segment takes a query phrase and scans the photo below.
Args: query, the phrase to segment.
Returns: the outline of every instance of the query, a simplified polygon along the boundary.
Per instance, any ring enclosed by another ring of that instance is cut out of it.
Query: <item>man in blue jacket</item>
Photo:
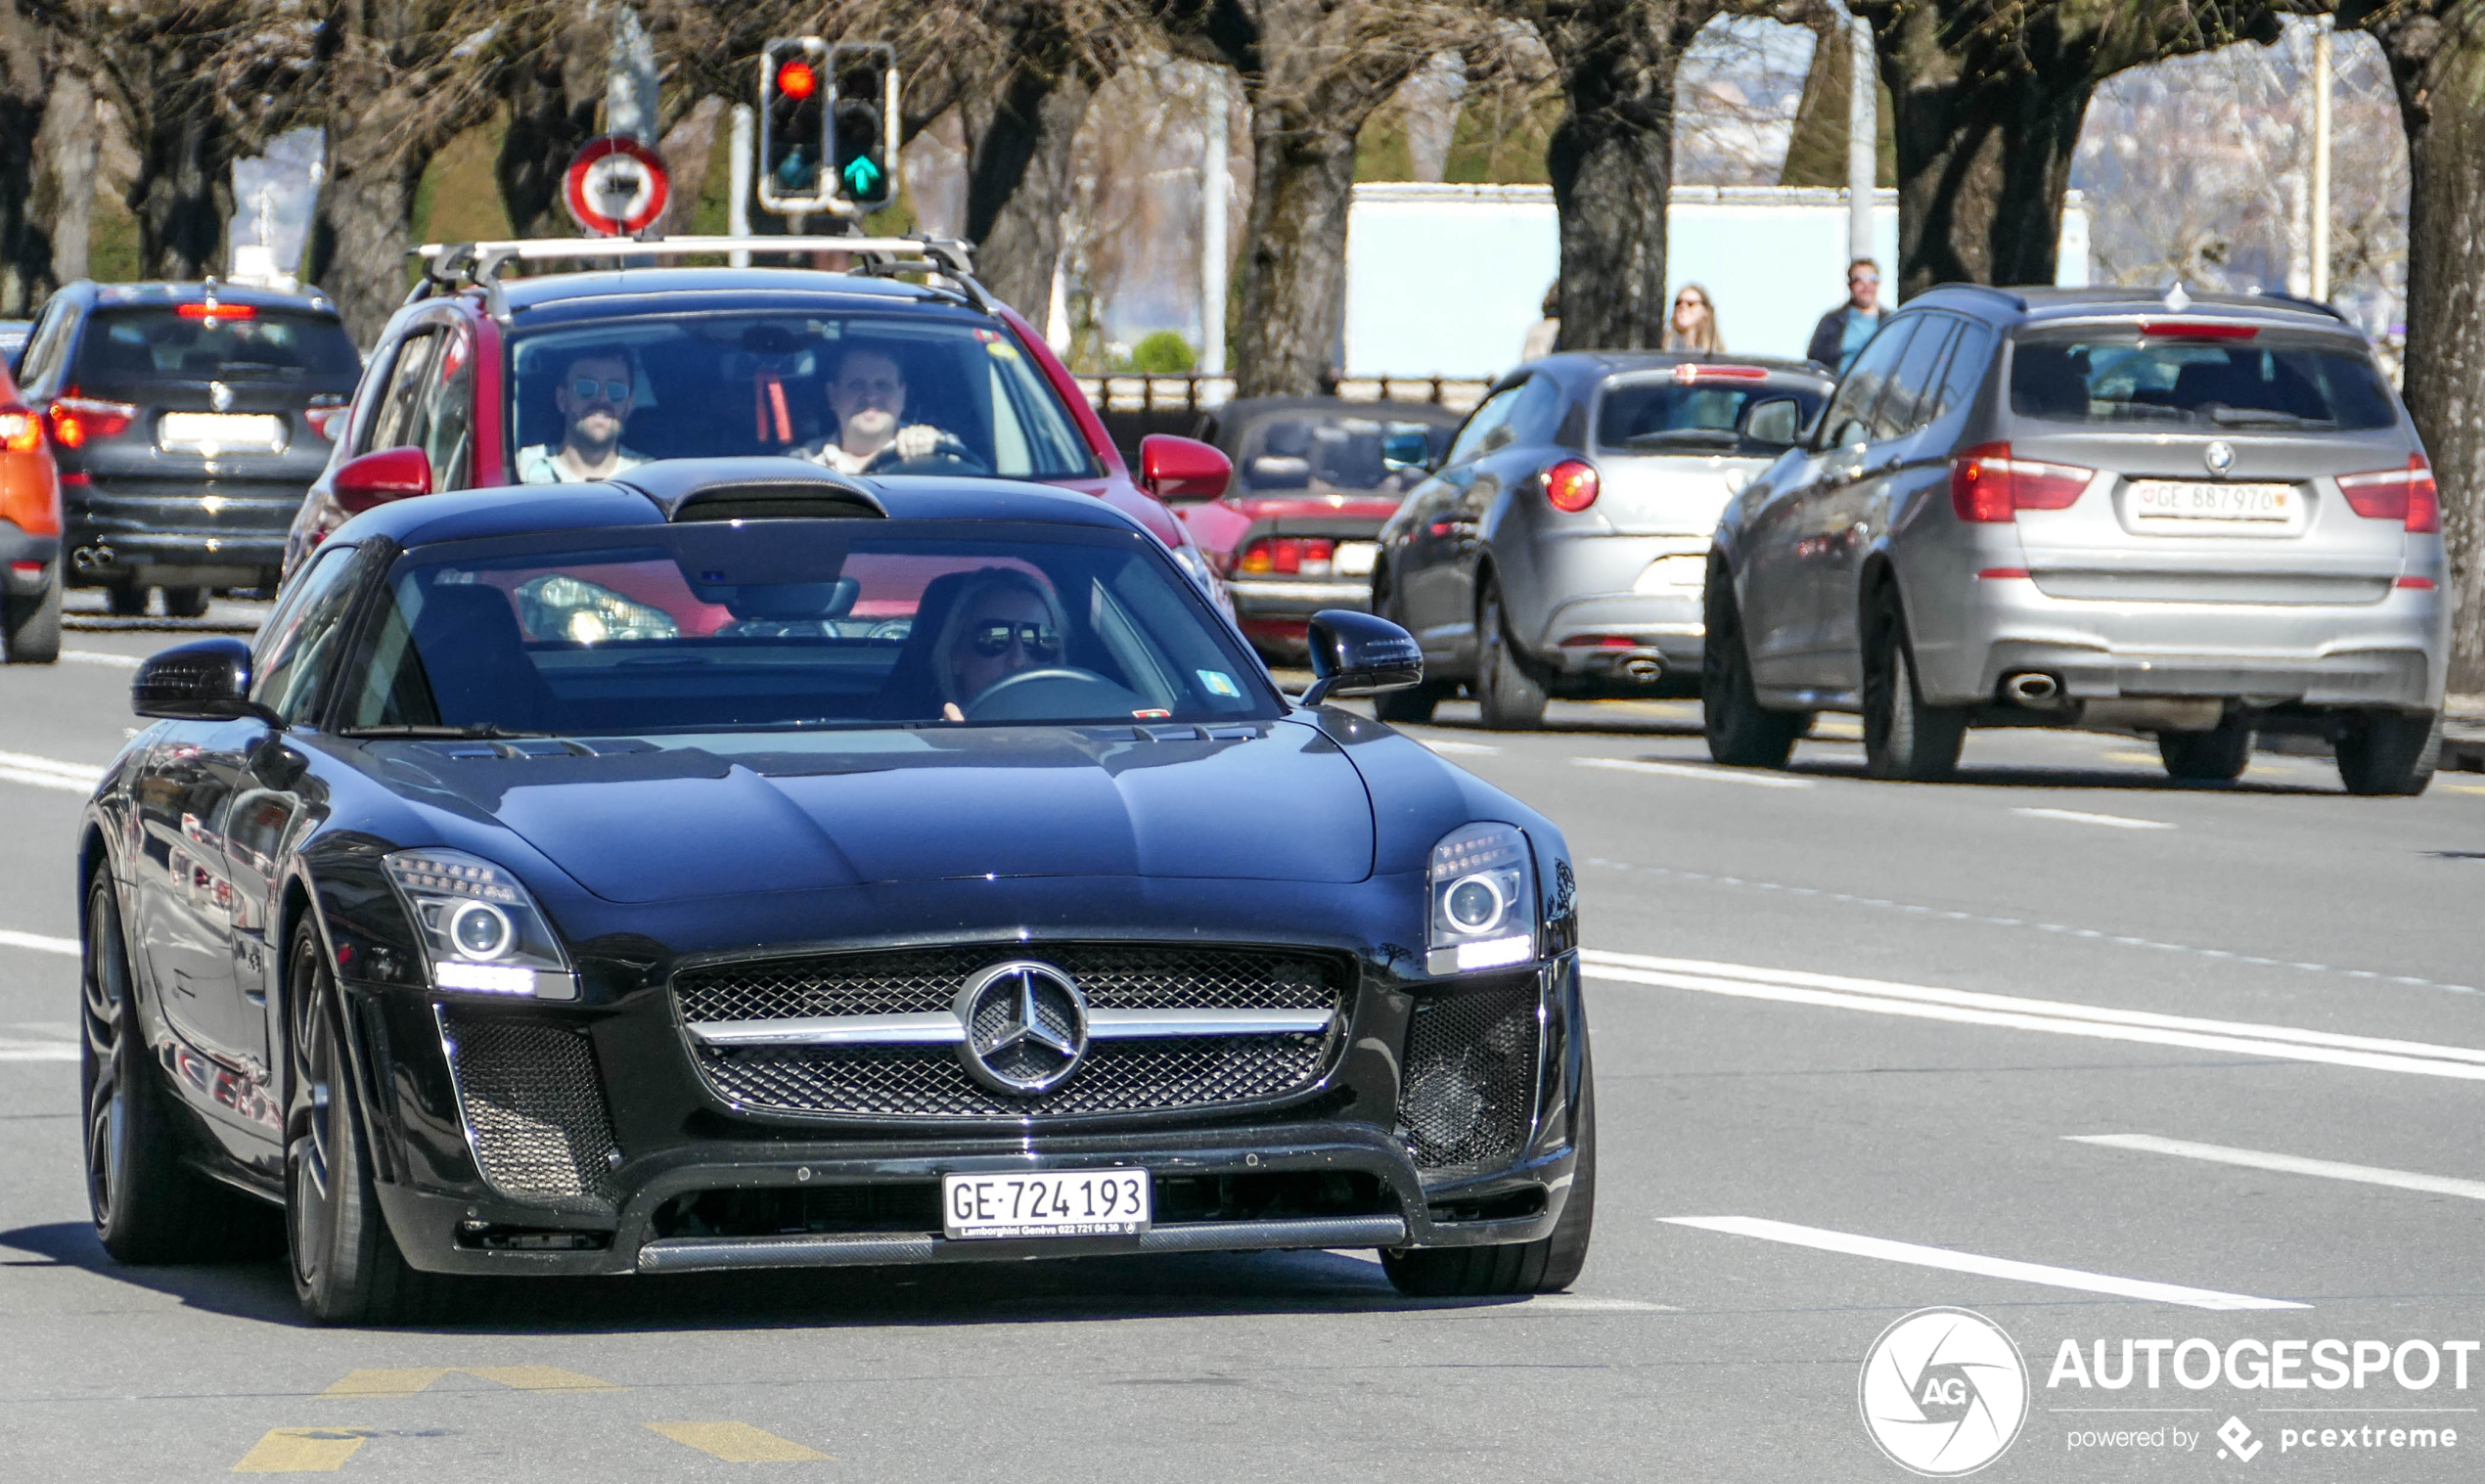
[[[1849,266],[1847,278],[1849,300],[1822,317],[1812,335],[1806,358],[1842,376],[1876,329],[1882,313],[1877,300],[1879,278],[1876,262],[1870,258],[1856,258]]]

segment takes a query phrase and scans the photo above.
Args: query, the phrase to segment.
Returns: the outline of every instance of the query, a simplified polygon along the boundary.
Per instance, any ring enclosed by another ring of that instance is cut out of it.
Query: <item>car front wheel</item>
[[[1703,731],[1712,761],[1726,766],[1776,769],[1785,768],[1797,739],[1809,730],[1811,719],[1807,714],[1770,711],[1758,703],[1750,664],[1729,580],[1720,571],[1711,575],[1706,598],[1701,681]]]
[[[4,650],[6,664],[51,663],[57,660],[61,645],[62,619],[62,591],[56,579],[39,594],[12,596],[0,600],[0,650]]]
[[[1552,1234],[1535,1241],[1486,1246],[1383,1250],[1383,1270],[1397,1290],[1410,1296],[1489,1296],[1560,1291],[1575,1282],[1587,1259],[1593,1229],[1596,1182],[1596,1143],[1593,1070],[1584,1057],[1571,1186]]]

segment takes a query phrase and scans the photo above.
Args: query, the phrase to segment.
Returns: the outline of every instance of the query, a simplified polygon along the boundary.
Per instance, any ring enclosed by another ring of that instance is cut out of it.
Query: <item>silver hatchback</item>
[[[1952,770],[1968,726],[2081,726],[2153,733],[2170,776],[2231,780],[2244,770],[2256,732],[2296,732],[2327,738],[2351,792],[2411,794],[2426,787],[2436,748],[2450,620],[2438,498],[2417,435],[2361,335],[2320,306],[2266,297],[2123,290],[1999,290],[1950,287],[1917,297],[1883,326],[1841,382],[1814,438],[1746,486],[1720,519],[1707,585],[1707,733],[1712,755],[1730,764],[1781,767],[1816,709],[1861,711],[1870,769],[1875,776],[1931,780]]]

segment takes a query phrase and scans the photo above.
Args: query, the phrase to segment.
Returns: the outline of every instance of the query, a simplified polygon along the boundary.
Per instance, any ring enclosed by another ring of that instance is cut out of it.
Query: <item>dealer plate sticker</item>
[[[1151,1179],[1146,1169],[1115,1168],[1100,1170],[944,1175],[942,1191],[945,1235],[952,1239],[973,1239],[1136,1236],[1148,1231],[1151,1217]]]

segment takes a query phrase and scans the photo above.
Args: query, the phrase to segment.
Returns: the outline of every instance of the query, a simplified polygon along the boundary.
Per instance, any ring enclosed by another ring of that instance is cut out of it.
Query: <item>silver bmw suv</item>
[[[2422,791],[2436,753],[2450,615],[2436,488],[2416,431],[2361,335],[2320,305],[2257,296],[2106,289],[2008,291],[1950,286],[1913,299],[1882,326],[1841,382],[1813,437],[1755,479],[1725,510],[1709,555],[1703,682],[1709,749],[1720,763],[1780,768],[1816,710],[1861,711],[1873,775],[1928,781],[1952,770],[1967,726],[2078,726],[2153,732],[2168,774],[2179,779],[2231,780],[2244,769],[2256,732],[2311,733],[2330,740],[2347,789],[2370,795]]]

